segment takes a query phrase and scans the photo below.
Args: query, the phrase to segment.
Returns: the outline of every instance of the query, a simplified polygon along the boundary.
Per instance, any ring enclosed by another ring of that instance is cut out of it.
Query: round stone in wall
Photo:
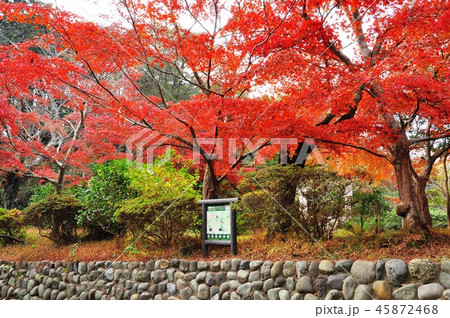
[[[319,263],[319,268],[318,268],[321,273],[329,275],[334,273],[334,269],[335,269],[334,265],[331,261],[327,260],[324,260]]]
[[[328,279],[327,283],[330,289],[333,289],[342,290],[344,280],[345,280],[347,276],[344,274],[339,274],[335,275],[330,275],[328,278]]]
[[[348,259],[342,259],[344,260],[339,260],[336,262],[335,269],[340,272],[347,273],[345,274],[350,273],[351,268],[353,264],[353,261]]]
[[[372,288],[369,286],[365,284],[360,284],[362,285],[358,285],[355,291],[354,296],[354,300],[371,300],[373,299],[372,292]]]
[[[290,300],[290,292],[286,290],[280,290],[279,295],[280,300]]]
[[[394,299],[401,300],[408,300],[417,299],[418,288],[418,284],[412,283],[399,288],[394,291],[392,295]]]
[[[442,286],[444,286],[444,288],[449,289],[450,287],[450,274],[443,271],[441,271],[439,275],[439,281]]]
[[[339,290],[333,289],[329,291],[325,298],[325,300],[342,300],[342,294],[338,291]]]
[[[404,260],[398,259],[390,259],[392,260],[387,261],[385,265],[385,267],[387,279],[393,286],[399,286],[407,279],[408,275],[408,268]]]
[[[237,288],[237,292],[241,297],[246,298],[249,296],[252,289],[252,284],[250,283],[246,283],[241,285]]]
[[[427,259],[414,259],[409,262],[408,267],[410,275],[420,283],[426,283],[430,282],[437,276],[438,272],[438,265],[435,263]]]
[[[344,299],[349,300],[350,300],[353,298],[355,290],[358,284],[354,278],[350,276],[345,279],[343,283],[343,291]]]
[[[441,297],[444,291],[444,287],[439,284],[435,283],[430,283],[432,284],[427,284],[423,285],[418,288],[418,298],[421,300],[432,300],[437,299]]]
[[[260,269],[262,267],[263,263],[262,261],[251,261],[249,265],[250,266],[250,270],[254,271]]]
[[[294,275],[296,270],[295,266],[296,266],[295,262],[293,261],[287,261],[284,263],[283,270],[283,276],[285,277],[289,277]]]
[[[281,275],[283,271],[283,267],[284,263],[282,262],[275,262],[272,267],[270,272],[270,276],[272,277],[276,277]]]
[[[386,281],[381,280],[379,281],[374,282],[373,287],[374,292],[377,297],[382,300],[387,300],[391,299],[392,293],[392,286]]]
[[[310,293],[314,292],[313,283],[311,277],[307,276],[303,276],[297,281],[295,290],[300,293]]]
[[[299,261],[297,262],[296,263],[296,270],[297,278],[299,278],[307,274],[308,270],[308,263],[305,261]]]
[[[362,284],[366,284],[370,283],[375,279],[376,275],[376,270],[375,263],[368,261],[360,260],[356,260],[353,264],[351,268],[351,274],[357,282],[357,283]]]
[[[208,285],[204,284],[200,284],[198,287],[197,294],[198,298],[204,300],[205,300],[209,299],[210,289],[210,287]]]
[[[319,300],[319,298],[313,294],[309,293],[304,296],[304,300]]]

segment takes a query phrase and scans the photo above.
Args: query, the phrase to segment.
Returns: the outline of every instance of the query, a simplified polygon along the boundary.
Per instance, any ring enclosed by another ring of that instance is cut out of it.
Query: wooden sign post
[[[236,212],[231,207],[231,203],[239,200],[239,198],[230,198],[226,199],[217,199],[201,200],[197,203],[202,206],[202,254],[205,258],[208,254],[208,245],[230,246],[232,255],[237,255],[237,241],[236,218]]]

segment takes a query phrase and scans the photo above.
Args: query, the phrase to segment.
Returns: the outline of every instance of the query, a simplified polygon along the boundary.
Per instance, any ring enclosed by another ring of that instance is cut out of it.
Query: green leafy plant
[[[134,238],[144,233],[145,238],[157,246],[171,246],[187,231],[196,227],[198,222],[199,212],[197,201],[200,197],[197,187],[198,174],[191,174],[189,162],[177,168],[173,162],[163,162],[156,160],[150,170],[145,164],[141,169],[135,168],[130,171],[132,182],[132,187],[138,191],[139,196],[123,202],[120,208],[116,211],[115,216],[119,222],[123,222]]]
[[[6,209],[0,208],[0,244],[2,245],[17,242],[23,242],[22,238],[23,238],[24,234],[23,229],[23,221],[22,212],[17,209],[8,210]]]
[[[392,210],[385,214],[382,221],[384,230],[399,230],[402,226],[402,218],[397,215],[395,211]]]
[[[61,195],[50,195],[47,198],[32,204],[24,210],[24,220],[25,224],[37,227],[41,236],[49,238],[59,244],[73,243],[77,239],[77,235],[76,231],[77,227],[77,215],[82,207],[81,203],[74,197],[66,194]]]
[[[433,227],[440,228],[447,228],[448,225],[447,221],[447,217],[446,213],[442,210],[431,207],[430,210],[430,212],[432,220]]]
[[[384,188],[372,186],[367,184],[362,184],[357,190],[353,192],[352,209],[352,214],[362,232],[366,223],[374,223],[375,232],[377,233],[381,232],[382,226],[382,217],[392,208],[386,198],[386,192]],[[369,222],[373,220],[375,222]]]
[[[40,201],[45,199],[50,196],[55,194],[56,192],[54,185],[50,183],[46,183],[44,184],[39,184],[33,187],[32,190],[33,193],[30,198],[30,204],[32,204]]]
[[[131,182],[130,171],[132,170],[131,164],[124,159],[122,160],[114,160],[100,165],[95,165],[93,169],[95,174],[86,185],[72,188],[73,195],[78,198],[83,206],[77,217],[78,225],[87,229],[89,239],[100,239],[117,235],[122,235],[125,231],[125,227],[123,223],[117,221],[114,214],[121,202],[137,196],[137,191],[131,187]]]

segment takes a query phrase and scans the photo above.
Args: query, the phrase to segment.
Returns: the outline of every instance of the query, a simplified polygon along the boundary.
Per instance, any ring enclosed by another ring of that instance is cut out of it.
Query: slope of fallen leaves
[[[263,230],[251,235],[242,235],[238,237],[238,256],[232,256],[228,247],[210,247],[207,260],[217,260],[235,257],[252,260],[305,260],[309,261],[327,259],[336,260],[345,258],[354,260],[358,259],[373,260],[385,258],[399,258],[407,261],[416,258],[426,258],[438,261],[450,257],[450,233],[446,230],[438,230],[434,229],[428,235],[405,233],[401,231],[377,234],[371,233],[347,233],[328,241],[318,242],[303,241],[291,238],[284,240],[265,241]],[[77,244],[66,246],[56,246],[49,240],[39,237],[35,230],[29,230],[27,244],[0,247],[0,259],[15,261],[58,260],[88,261],[101,260],[142,261],[159,258],[195,260],[204,259],[201,255],[201,242],[198,237],[192,237],[181,240],[178,247],[159,249],[152,248],[144,242],[139,242],[130,248],[126,249],[130,241],[109,240],[93,242],[81,242]]]

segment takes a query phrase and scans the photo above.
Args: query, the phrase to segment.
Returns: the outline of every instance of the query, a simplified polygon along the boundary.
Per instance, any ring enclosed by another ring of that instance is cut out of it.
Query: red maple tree
[[[134,124],[159,133],[169,139],[169,143],[183,149],[199,152],[205,165],[204,197],[216,197],[219,183],[253,151],[242,142],[238,148],[237,161],[230,164],[210,159],[217,154],[220,138],[243,137],[254,143],[261,138],[280,137],[311,137],[336,151],[363,151],[391,164],[395,173],[400,199],[397,212],[403,219],[403,226],[409,229],[426,228],[431,222],[424,190],[434,163],[449,147],[448,58],[448,5],[440,1],[364,1],[240,1],[229,4],[219,1],[145,1],[121,0],[116,3],[125,23],[103,27],[50,8],[34,7],[25,11],[11,4],[1,6],[2,10],[24,21],[37,19],[52,30],[59,51],[70,50],[72,60],[80,67],[92,86],[82,87],[72,79],[53,74],[67,85],[78,89],[87,99]],[[199,89],[202,93],[185,102],[171,101],[158,79],[158,73],[171,76]],[[142,91],[139,81],[144,73],[155,81],[158,92],[151,97]],[[275,86],[276,98],[251,97],[252,87]],[[218,141],[208,146],[196,144],[196,139],[206,137]],[[357,48],[350,56],[347,46]],[[270,142],[262,142],[259,148],[268,146]]]
[[[118,153],[116,147],[123,144],[125,136],[123,125],[107,115],[104,108],[87,100],[79,90],[91,84],[86,81],[83,70],[68,60],[68,56],[51,45],[55,43],[52,35],[45,35],[39,38],[1,46],[0,61],[0,172],[18,175],[22,177],[44,180],[55,185],[56,190],[59,194],[66,183],[78,182],[89,176],[89,163],[99,162],[116,157]],[[63,83],[64,79],[70,77],[72,82],[77,82],[76,88]]]

